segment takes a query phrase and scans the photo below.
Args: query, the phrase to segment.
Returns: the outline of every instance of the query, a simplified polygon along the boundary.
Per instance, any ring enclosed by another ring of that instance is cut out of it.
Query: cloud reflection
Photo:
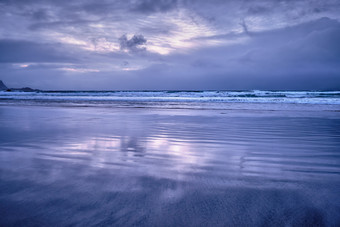
[[[288,117],[286,111],[273,111],[270,116],[254,111],[251,116],[241,116],[242,109],[236,115],[220,114],[218,109],[212,116],[201,110],[193,111],[185,110],[171,111],[130,108],[88,108],[36,106],[13,107],[8,106],[0,108],[0,191],[0,212],[7,215],[0,217],[0,224],[7,226],[30,222],[64,226],[75,223],[98,225],[112,224],[123,225],[136,225],[142,222],[146,225],[158,225],[166,223],[170,226],[176,225],[195,226],[199,223],[214,221],[219,225],[244,223],[245,227],[253,224],[284,225],[292,224],[309,226],[316,223],[320,225],[339,223],[338,206],[339,165],[338,154],[339,142],[338,137],[339,119],[329,112],[319,111],[317,116],[302,117],[295,111]]]

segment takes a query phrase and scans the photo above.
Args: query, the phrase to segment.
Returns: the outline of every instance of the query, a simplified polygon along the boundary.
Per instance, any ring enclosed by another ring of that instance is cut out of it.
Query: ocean
[[[163,104],[167,102],[176,103],[190,102],[191,103],[216,103],[220,106],[226,103],[281,103],[304,104],[319,104],[340,105],[340,91],[267,91],[253,90],[251,91],[50,91],[28,92],[0,92],[0,99],[2,102],[7,101],[7,102],[19,100],[19,101],[36,102],[53,102],[76,103],[94,103],[99,104],[123,102],[143,102],[143,104],[153,102],[162,102]]]
[[[340,91],[255,91],[72,91],[0,92],[0,226],[340,226]]]

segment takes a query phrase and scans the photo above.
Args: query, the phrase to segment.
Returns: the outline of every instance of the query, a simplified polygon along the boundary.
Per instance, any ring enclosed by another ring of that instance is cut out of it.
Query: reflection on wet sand
[[[338,151],[340,144],[340,118],[333,113],[321,112],[313,117],[291,113],[287,116],[279,111],[268,114],[262,112],[243,116],[197,111],[180,110],[171,112],[129,109],[118,110],[93,108],[0,107],[0,147],[0,225],[8,226],[15,225],[41,226],[52,225],[143,225],[172,226],[176,225],[191,226],[203,225],[260,226],[303,226],[317,225],[335,226],[340,223],[338,190],[340,185],[340,155]]]

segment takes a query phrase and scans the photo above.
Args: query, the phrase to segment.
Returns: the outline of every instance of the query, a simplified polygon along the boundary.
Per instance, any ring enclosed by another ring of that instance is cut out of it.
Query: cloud
[[[42,21],[46,21],[50,19],[50,17],[47,10],[42,9],[38,9],[40,10],[37,10],[33,12],[32,13],[32,18],[35,20]]]
[[[227,1],[219,0],[152,0],[104,0],[100,2],[92,0],[59,0],[0,0],[0,68],[2,79],[11,84],[32,80],[32,86],[38,88],[39,83],[52,89],[56,86],[78,89],[82,88],[87,89],[258,89],[300,88],[321,89],[339,86],[340,59],[339,40],[339,14],[340,4],[333,0],[262,1],[236,0]]]
[[[10,40],[2,39],[0,42],[0,63],[9,63],[32,62],[72,62],[76,60],[67,54],[61,52],[62,48],[61,45],[55,44],[51,44],[37,43],[28,41],[18,40]]]
[[[239,24],[242,26],[243,30],[243,32],[247,34],[248,36],[250,33],[248,27],[244,19],[243,19],[241,23]]]
[[[136,2],[138,3],[131,8],[135,11],[136,11],[144,13],[166,12],[172,10],[177,7],[178,1],[176,0],[141,0]]]
[[[125,34],[119,38],[120,49],[124,51],[124,50],[128,51],[135,52],[146,50],[146,49],[145,45],[147,41],[144,37],[143,35],[134,35],[129,39],[128,39],[126,34]]]

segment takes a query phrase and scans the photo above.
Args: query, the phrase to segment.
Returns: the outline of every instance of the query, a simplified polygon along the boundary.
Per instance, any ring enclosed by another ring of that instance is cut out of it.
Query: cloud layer
[[[167,89],[340,89],[340,47],[338,43],[340,39],[340,3],[334,0],[318,1],[314,0],[282,1],[263,0],[259,1],[200,1],[186,0],[100,1],[88,0],[82,1],[0,0],[0,79],[11,87],[29,86],[42,89],[143,89],[161,90]]]

